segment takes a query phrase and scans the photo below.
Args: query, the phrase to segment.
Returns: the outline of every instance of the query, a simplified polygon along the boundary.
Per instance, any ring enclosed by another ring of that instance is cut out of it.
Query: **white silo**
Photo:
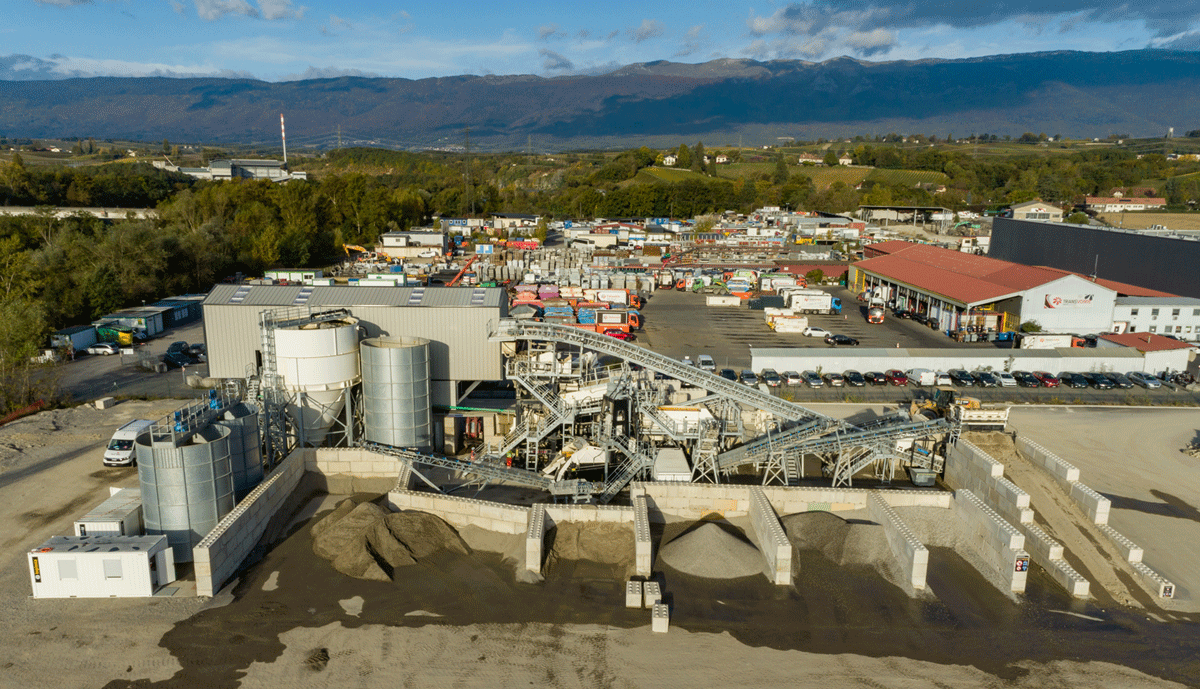
[[[358,319],[349,317],[339,320],[308,324],[303,326],[274,330],[276,368],[284,388],[296,396],[287,409],[298,429],[299,441],[312,446],[320,446],[329,430],[344,409],[347,392],[360,380]]]

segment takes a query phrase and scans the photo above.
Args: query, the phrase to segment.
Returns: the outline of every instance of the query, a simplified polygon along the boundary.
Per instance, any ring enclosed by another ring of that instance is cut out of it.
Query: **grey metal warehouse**
[[[326,286],[238,285],[232,284],[215,286],[203,303],[205,336],[210,375],[219,378],[242,378],[261,363],[261,343],[260,316],[264,311],[307,306],[314,310],[346,308],[360,321],[368,338],[382,335],[419,337],[430,340],[432,403],[439,405],[455,405],[480,381],[503,380],[503,363],[500,343],[488,342],[489,329],[507,314],[507,298],[503,289],[474,287],[458,288]]]

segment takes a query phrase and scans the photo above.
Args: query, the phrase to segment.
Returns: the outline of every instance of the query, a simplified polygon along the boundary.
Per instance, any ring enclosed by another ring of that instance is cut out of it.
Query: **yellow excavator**
[[[947,386],[939,386],[922,395],[920,391],[910,406],[910,415],[915,417],[923,412],[932,412],[938,416],[945,418],[951,417],[953,407],[969,410],[977,410],[982,408],[981,401],[977,398],[960,395],[958,390]]]

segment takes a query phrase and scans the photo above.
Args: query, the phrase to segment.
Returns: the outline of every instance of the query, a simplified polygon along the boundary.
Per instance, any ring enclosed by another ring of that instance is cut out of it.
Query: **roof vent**
[[[238,287],[234,294],[230,298],[228,303],[236,304],[240,304],[244,302],[251,288],[249,285],[243,285]]]

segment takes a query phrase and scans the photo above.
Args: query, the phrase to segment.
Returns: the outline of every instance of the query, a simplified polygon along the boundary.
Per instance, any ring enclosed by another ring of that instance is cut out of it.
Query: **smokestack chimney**
[[[287,163],[286,135],[284,121],[284,117],[283,113],[280,114],[281,128],[281,135],[283,150],[283,160],[284,166],[286,169]]]

